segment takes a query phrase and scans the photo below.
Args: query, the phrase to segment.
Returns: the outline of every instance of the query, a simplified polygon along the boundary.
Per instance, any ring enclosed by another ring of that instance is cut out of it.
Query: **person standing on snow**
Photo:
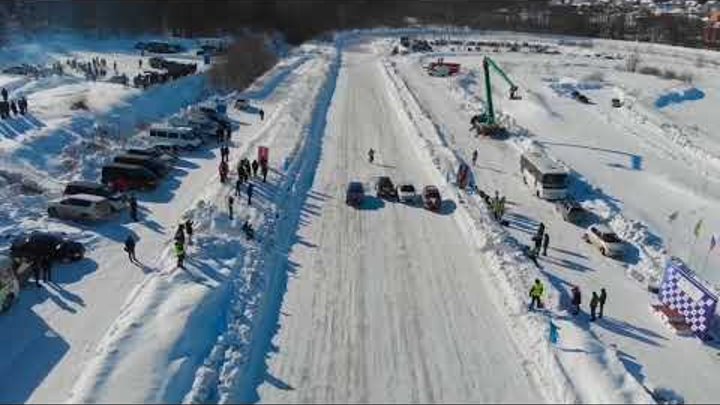
[[[175,234],[174,239],[176,243],[185,244],[185,239],[184,224],[179,224]]]
[[[7,102],[8,100],[8,93],[7,89],[3,87],[1,91],[1,96],[2,94],[3,101]]]
[[[235,184],[235,195],[239,198],[241,194],[242,178],[243,177],[239,176]]]
[[[132,235],[128,235],[124,243],[124,249],[127,253],[130,261],[132,262],[130,263],[136,263],[137,259],[135,254],[135,250],[136,242]]]
[[[250,207],[252,198],[254,186],[252,182],[248,182],[247,190],[248,204]]]
[[[257,177],[257,173],[259,166],[257,160],[253,160],[252,165],[252,169],[253,177]]]
[[[593,291],[592,296],[590,303],[591,319],[589,320],[594,321],[596,318],[596,309],[599,303],[599,298],[596,292]]]
[[[51,282],[51,277],[52,263],[51,259],[47,256],[43,256],[40,260],[40,262],[42,273],[42,277],[43,279],[46,283]]]
[[[571,308],[571,312],[573,315],[577,315],[580,311],[581,299],[581,293],[579,288],[576,284],[572,288]]]
[[[531,299],[529,310],[532,310],[536,308],[541,309],[543,306],[541,298],[544,290],[543,286],[539,279],[535,279],[534,283],[530,290],[529,295]]]
[[[138,209],[137,200],[134,194],[130,194],[129,199],[129,208],[131,219],[134,221],[138,221]]]
[[[599,311],[598,318],[602,318],[603,316],[604,306],[607,298],[607,294],[605,288],[601,288],[601,291],[599,297]]]
[[[229,219],[232,220],[233,220],[233,214],[234,202],[234,198],[232,194],[229,194],[227,198],[228,207]]]
[[[193,225],[193,223],[191,219],[187,219],[185,223],[185,231],[187,235],[187,239],[188,245],[192,245]]]
[[[476,165],[477,157],[478,159],[478,154],[477,150],[474,150],[472,154],[472,162],[474,167]]]
[[[537,232],[538,238],[542,239],[544,235],[545,230],[545,226],[544,223],[541,222],[539,225]]]
[[[370,163],[373,163],[374,159],[374,156],[375,152],[371,147],[368,152],[368,159]]]
[[[261,169],[263,180],[261,181],[266,182],[266,178],[268,173],[268,168],[267,164],[263,164],[261,165]]]
[[[542,245],[543,249],[543,256],[547,256],[547,251],[549,243],[549,234],[544,232]]]
[[[261,109],[260,108],[259,113],[261,121],[265,120],[264,119],[264,111],[265,110]]]
[[[177,259],[177,267],[180,268],[184,268],[185,250],[183,244],[181,243],[176,242],[174,246],[175,252]]]

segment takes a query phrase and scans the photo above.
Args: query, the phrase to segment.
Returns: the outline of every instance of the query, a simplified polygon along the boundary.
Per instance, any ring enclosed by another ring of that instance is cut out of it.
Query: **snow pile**
[[[392,64],[385,64],[389,85],[395,88],[414,130],[419,136],[410,142],[425,159],[435,163],[434,175],[438,184],[444,184],[444,194],[456,195],[461,209],[457,210],[457,221],[469,239],[473,241],[486,264],[485,268],[491,284],[499,288],[500,292],[492,297],[499,302],[498,308],[505,311],[509,326],[513,330],[517,349],[524,356],[527,370],[544,391],[548,402],[623,402],[644,403],[652,401],[614,354],[606,349],[598,340],[575,334],[574,341],[584,341],[584,347],[594,347],[594,355],[584,361],[572,363],[561,361],[545,337],[549,333],[548,317],[543,313],[527,313],[527,293],[535,279],[543,279],[547,292],[546,305],[553,308],[560,308],[560,294],[529,260],[524,252],[524,247],[493,219],[479,195],[459,191],[449,180],[462,160],[448,145],[442,132],[422,110],[411,91],[397,73]],[[573,375],[572,381],[568,375],[571,371]]]
[[[289,155],[285,158],[283,180],[278,186],[278,192],[274,198],[274,204],[264,208],[264,218],[257,232],[259,243],[248,249],[241,267],[234,273],[232,285],[232,298],[226,315],[227,321],[226,329],[218,338],[211,352],[197,372],[191,389],[184,399],[184,403],[205,403],[209,402],[232,403],[238,399],[254,395],[252,391],[258,378],[263,378],[261,369],[265,359],[265,353],[272,337],[277,315],[276,306],[281,305],[285,271],[278,261],[283,257],[275,252],[291,244],[305,190],[312,181],[307,182],[307,176],[312,176],[320,147],[318,138],[322,135],[322,130],[315,127],[324,114],[334,89],[334,79],[339,68],[339,49],[329,67],[324,59],[318,62],[312,78],[303,80],[299,89],[294,89],[285,113],[276,125],[303,128],[293,145],[288,145]],[[317,110],[310,111],[305,107],[315,104],[307,100],[319,100]],[[324,84],[319,79],[328,76]]]

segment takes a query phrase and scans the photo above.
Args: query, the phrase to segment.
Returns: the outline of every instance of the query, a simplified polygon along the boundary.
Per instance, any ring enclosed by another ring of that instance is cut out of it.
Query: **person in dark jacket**
[[[545,233],[543,237],[543,241],[542,245],[543,249],[543,256],[547,256],[547,251],[549,243],[549,234],[547,233]]]
[[[604,306],[607,298],[607,294],[605,288],[601,288],[601,291],[599,297],[599,312],[598,317],[601,318],[603,317]]]
[[[193,227],[193,223],[191,219],[187,219],[185,223],[185,232],[187,235],[187,239],[188,245],[192,245]]]
[[[52,281],[51,273],[52,269],[52,262],[50,258],[46,256],[45,256],[40,259],[40,261],[42,272],[42,276],[43,280],[47,283]]]
[[[35,282],[36,287],[40,287],[40,283],[42,268],[41,270],[42,265],[40,260],[35,260],[37,261],[33,261],[32,265],[33,275]]]
[[[185,244],[185,235],[184,224],[179,224],[174,237],[175,242],[178,243]]]
[[[253,160],[252,165],[252,167],[253,177],[257,177],[257,173],[259,166],[257,160]]]
[[[544,223],[541,222],[539,225],[537,232],[538,237],[539,237],[541,241],[543,237],[545,232],[545,227]]]
[[[251,205],[251,203],[253,192],[254,186],[252,182],[248,182],[247,190],[248,204],[249,205]]]
[[[10,109],[12,113],[12,115],[17,116],[19,113],[17,104],[16,100],[10,100]]]
[[[599,298],[596,292],[593,291],[592,296],[590,303],[591,319],[589,320],[594,321],[596,318],[596,309],[599,303]]]
[[[234,198],[232,194],[229,194],[227,198],[228,208],[229,219],[232,220],[233,220],[234,200]]]
[[[1,91],[0,92],[2,96],[3,100],[3,101],[7,102],[8,100],[8,93],[7,89],[3,87]]]
[[[134,194],[129,195],[129,207],[130,215],[133,221],[138,221],[138,207],[137,200]]]
[[[132,263],[136,263],[137,259],[135,254],[135,250],[136,242],[132,235],[128,235],[125,241],[124,246],[124,250],[127,252],[129,259]]]
[[[476,161],[477,161],[478,154],[477,150],[474,150],[472,154],[472,161],[473,165],[476,165]]]
[[[576,284],[572,288],[571,308],[571,312],[574,316],[578,314],[580,310],[581,300],[581,293],[579,288]]]
[[[174,248],[177,260],[177,267],[182,268],[184,268],[185,251],[184,246],[182,243],[176,242],[174,246]]]
[[[262,122],[264,119],[264,111],[265,110],[261,109],[260,108],[259,113],[261,120]]]
[[[261,164],[261,169],[263,180],[263,182],[266,182],[266,178],[268,173],[268,168],[267,164],[263,164],[262,166]]]

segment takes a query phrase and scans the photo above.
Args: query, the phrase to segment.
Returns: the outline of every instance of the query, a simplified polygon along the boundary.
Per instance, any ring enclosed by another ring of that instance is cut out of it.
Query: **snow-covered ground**
[[[497,107],[512,135],[506,140],[477,139],[468,129],[470,116],[483,109],[482,52],[453,45],[429,55],[389,56],[402,31],[380,30],[339,35],[336,43],[309,43],[293,50],[242,94],[267,113],[261,122],[255,110],[228,112],[235,124],[230,167],[243,157],[254,158],[258,146],[270,146],[270,174],[267,183],[258,182],[251,206],[243,193],[235,199],[235,219],[229,220],[226,199],[233,187],[219,184],[215,148],[184,155],[160,189],[141,195],[142,222],[132,224],[124,216],[96,225],[71,224],[45,218],[45,206],[68,179],[96,178],[100,166],[122,147],[137,143],[135,133],[213,95],[202,73],[142,91],[108,83],[86,81],[75,74],[34,79],[0,74],[0,85],[29,98],[31,115],[0,122],[0,235],[8,237],[22,229],[58,229],[87,244],[88,259],[56,267],[54,283],[24,289],[21,299],[0,321],[0,354],[0,402],[154,402],[221,403],[254,402],[457,402],[646,403],[666,397],[708,403],[720,395],[713,378],[720,372],[716,344],[672,335],[651,312],[647,281],[661,273],[667,250],[682,257],[711,284],[719,284],[720,254],[705,255],[711,232],[720,230],[720,138],[714,132],[714,90],[720,87],[720,77],[714,70],[720,58],[709,52],[609,41],[559,42],[557,37],[466,33],[461,39],[547,43],[560,55],[485,50],[519,83],[523,100],[508,101],[503,83],[494,83]],[[624,260],[608,259],[580,240],[582,230],[561,220],[550,204],[533,197],[517,173],[519,153],[529,148],[542,148],[573,170],[573,191],[585,205],[632,243]],[[106,57],[131,76],[139,70],[133,38],[104,41],[57,35],[38,41],[17,42],[0,50],[0,55],[23,55],[11,63],[48,63],[69,58]],[[439,188],[445,200],[439,213],[375,198],[371,180],[378,175]],[[478,195],[458,190],[452,181],[456,169],[477,148],[480,157],[472,170],[475,183],[489,194],[496,190],[508,197],[508,228],[494,222]],[[570,285],[580,285],[586,309],[591,290],[608,289],[606,316],[597,322],[567,314]],[[197,228],[186,269],[175,269],[170,241],[178,222],[192,217]],[[521,252],[539,222],[544,222],[552,240],[537,268]],[[626,60],[638,47],[641,67],[657,67],[692,76],[692,83],[624,71]],[[437,55],[464,65],[457,78],[429,77],[421,67]],[[352,180],[364,181],[368,197],[361,210],[344,205],[345,185]],[[546,284],[546,310],[527,312],[527,292],[536,277]],[[130,264],[120,246],[128,233],[138,238],[139,266]],[[257,239],[247,240],[240,228],[246,219],[257,229]],[[568,96],[580,88],[595,104],[583,105]],[[557,345],[548,342],[549,321],[561,327]],[[691,231],[700,218],[704,220],[697,243]],[[90,110],[71,110],[69,105],[83,99]],[[190,41],[188,52],[175,58],[197,61]],[[625,103],[619,110],[609,106],[615,96]],[[367,149],[377,150],[375,163],[367,162]],[[666,218],[677,210],[678,218],[670,224]]]

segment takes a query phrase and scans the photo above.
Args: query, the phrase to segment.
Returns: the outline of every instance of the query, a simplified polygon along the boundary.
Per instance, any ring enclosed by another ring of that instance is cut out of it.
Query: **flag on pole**
[[[676,211],[672,213],[668,216],[668,222],[672,222],[677,219],[678,215],[679,215],[679,211]]]
[[[694,234],[696,238],[699,237],[700,232],[702,227],[703,219],[700,219],[695,226],[694,230]]]

